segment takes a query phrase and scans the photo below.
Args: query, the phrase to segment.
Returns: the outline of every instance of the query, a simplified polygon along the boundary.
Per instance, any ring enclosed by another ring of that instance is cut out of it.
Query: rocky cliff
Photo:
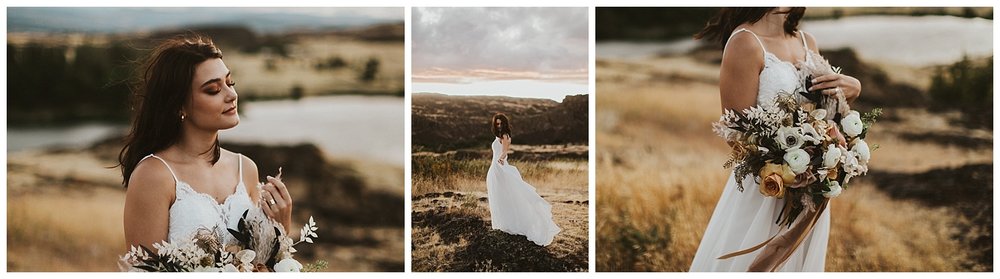
[[[513,137],[516,144],[529,145],[556,144],[586,144],[588,140],[588,95],[568,95],[560,102],[547,99],[521,98],[498,96],[453,96],[429,93],[417,93],[412,96],[412,143],[417,151],[423,150],[439,152],[470,147],[487,147],[493,139],[490,123],[491,117],[498,112],[503,112],[511,118]]]

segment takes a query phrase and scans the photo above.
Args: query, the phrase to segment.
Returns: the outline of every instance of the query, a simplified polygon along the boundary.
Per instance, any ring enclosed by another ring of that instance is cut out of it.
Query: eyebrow
[[[215,79],[211,79],[203,83],[200,87],[203,87],[209,84],[217,82],[222,80],[222,78],[213,78]],[[231,75],[231,71],[228,71],[225,77],[230,77]]]

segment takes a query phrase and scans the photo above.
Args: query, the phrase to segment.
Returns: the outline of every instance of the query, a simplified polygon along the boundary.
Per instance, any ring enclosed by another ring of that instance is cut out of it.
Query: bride
[[[805,77],[796,66],[811,61],[806,58],[809,52],[819,52],[815,40],[810,34],[798,30],[798,24],[806,8],[723,8],[696,37],[715,40],[724,45],[723,57],[720,72],[720,91],[722,108],[739,111],[771,100],[780,92],[794,93]],[[746,271],[761,250],[723,260],[717,259],[722,255],[751,247],[764,242],[777,233],[780,227],[775,223],[784,203],[778,198],[766,197],[753,190],[741,192],[737,189],[736,179],[743,179],[744,185],[757,185],[752,177],[736,178],[731,174],[713,214],[691,265],[691,271]],[[830,226],[829,210],[824,210],[813,230],[778,270],[783,271],[823,271]],[[831,74],[813,78],[809,91],[820,90],[825,94],[834,94],[841,90],[849,102],[860,96],[861,84],[856,78],[839,74]],[[747,190],[757,186],[747,186]]]
[[[207,229],[215,232],[224,245],[236,241],[226,228],[235,228],[244,210],[261,208],[266,214],[287,229],[291,228],[292,199],[281,179],[267,176],[267,183],[257,188],[258,169],[251,158],[220,148],[218,131],[235,127],[240,121],[237,111],[237,94],[231,72],[223,62],[221,52],[208,37],[186,36],[166,40],[153,50],[143,66],[133,91],[136,95],[136,108],[130,132],[118,158],[126,191],[124,214],[124,229],[127,245],[151,247],[153,243],[190,240],[197,231]],[[246,181],[250,181],[252,187],[247,187]]]
[[[551,205],[539,196],[534,187],[523,180],[517,168],[509,164],[507,160],[507,154],[510,150],[511,134],[511,126],[508,117],[502,113],[497,113],[492,118],[492,129],[495,139],[492,144],[492,160],[486,178],[489,203],[493,229],[497,229],[511,234],[524,235],[531,241],[539,245],[548,246],[560,229],[552,219]]]

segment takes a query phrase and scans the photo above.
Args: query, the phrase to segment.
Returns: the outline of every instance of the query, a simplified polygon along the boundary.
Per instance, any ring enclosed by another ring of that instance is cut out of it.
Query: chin
[[[219,129],[221,130],[230,129],[235,127],[239,124],[240,120],[238,116],[234,117],[232,118],[234,119],[228,119],[223,123]]]

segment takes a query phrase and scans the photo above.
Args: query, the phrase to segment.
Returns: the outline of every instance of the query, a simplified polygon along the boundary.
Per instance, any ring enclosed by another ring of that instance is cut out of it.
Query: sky
[[[547,98],[560,101],[567,95],[588,93],[588,8],[414,8],[412,15],[412,59],[413,93],[430,92],[457,95],[499,95],[519,97]]]
[[[188,26],[214,24],[242,24],[257,30],[267,32],[278,32],[289,29],[358,26],[391,22],[400,22],[404,20],[404,9],[400,7],[346,7],[282,8],[260,7],[231,7],[225,8],[203,7],[170,7],[164,8],[140,7],[12,7],[8,11],[8,32],[140,32],[168,28],[180,28]]]

